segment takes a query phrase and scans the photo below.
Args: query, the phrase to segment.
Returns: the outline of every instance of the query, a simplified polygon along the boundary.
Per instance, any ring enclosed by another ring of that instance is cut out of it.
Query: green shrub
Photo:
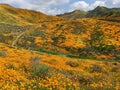
[[[81,74],[78,78],[79,83],[84,85],[91,84],[93,80],[92,78],[88,76],[89,77],[86,77],[82,75]]]
[[[47,65],[43,64],[44,65],[40,65],[38,69],[38,72],[43,75],[46,75],[49,69],[49,67]]]
[[[36,57],[31,57],[31,60],[36,61],[40,61],[40,57],[38,56],[34,56]]]
[[[120,54],[115,54],[115,60],[119,62],[120,62]]]
[[[67,61],[66,64],[72,67],[78,67],[79,65],[77,62],[73,61]]]
[[[115,66],[117,67],[113,67],[111,71],[112,72],[118,72],[119,71],[119,67]]]
[[[91,79],[89,78],[79,77],[79,83],[81,84],[85,84],[86,85],[91,83]]]
[[[32,65],[32,71],[31,69],[32,74],[34,77],[38,76],[44,78],[48,73],[49,67],[47,65],[43,64],[43,65],[38,64],[36,65]]]
[[[0,57],[5,57],[7,53],[5,52],[7,51],[0,51]]]
[[[96,72],[100,73],[104,71],[102,67],[96,64],[93,64],[90,68],[90,72],[92,73]]]
[[[30,62],[33,64],[39,64],[40,61],[40,57],[36,56],[35,57],[31,57]]]
[[[17,69],[14,64],[12,64],[8,63],[10,64],[5,64],[5,66],[8,70],[9,69],[17,70]]]

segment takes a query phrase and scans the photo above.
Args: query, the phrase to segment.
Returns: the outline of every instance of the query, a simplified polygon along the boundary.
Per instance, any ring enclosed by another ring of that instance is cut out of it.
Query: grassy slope
[[[50,16],[48,16],[42,13],[36,11],[23,9],[17,8],[15,8],[6,4],[0,4],[0,22],[3,23],[11,24],[26,25],[31,24],[35,23],[33,24],[45,21],[56,20],[60,20],[56,17]]]
[[[104,38],[108,44],[112,44],[119,48],[120,43],[119,34],[120,24],[115,22],[109,22],[98,20],[93,19],[89,19],[83,18],[85,19],[71,20],[62,20],[55,17],[47,16],[43,14],[33,11],[29,10],[17,9],[7,5],[0,5],[0,10],[3,12],[0,12],[0,41],[8,44],[0,43],[0,89],[4,90],[5,89],[9,90],[13,89],[16,90],[20,89],[33,90],[31,89],[40,90],[68,90],[81,90],[85,89],[86,90],[90,89],[92,90],[101,89],[118,90],[120,85],[119,84],[120,80],[119,76],[120,76],[120,62],[115,62],[99,61],[94,59],[88,60],[90,59],[82,59],[71,56],[67,57],[60,53],[73,53],[77,55],[78,52],[77,49],[82,48],[86,46],[86,40],[89,40],[92,30],[98,25],[107,37]],[[14,39],[15,40],[17,36],[24,32],[25,31],[27,32],[18,40],[17,47],[11,48],[10,46]],[[98,58],[106,58],[106,56],[100,54]],[[17,48],[20,46],[30,50],[26,50],[22,48]],[[35,15],[36,16],[34,20],[30,18]],[[110,58],[112,55],[106,55]],[[33,50],[41,50],[39,52]]]
[[[52,50],[57,52],[66,53],[70,54],[71,53],[75,55],[83,55],[88,57],[92,57],[106,59],[114,59],[114,57],[118,59],[119,59],[119,51],[120,41],[119,37],[120,32],[119,31],[120,27],[119,26],[120,24],[116,22],[111,22],[93,19],[84,18],[76,20],[69,20],[58,18],[59,17],[48,16],[39,12],[34,11],[30,10],[21,9],[12,7],[8,5],[1,4],[0,7],[1,12],[0,17],[1,21],[0,28],[1,39],[0,40],[1,41],[10,45],[11,45],[14,40],[16,40],[17,36],[26,31],[26,33],[18,40],[17,45],[20,46],[27,48],[35,49],[39,49],[40,48]],[[102,33],[100,37],[99,37],[98,33]],[[94,33],[97,36],[92,37]],[[74,12],[78,14],[79,11]],[[100,29],[100,31],[96,31]],[[97,39],[99,38],[100,40]]]
[[[10,46],[12,43],[18,35],[20,35],[22,32],[27,30],[27,31],[18,41],[17,45],[20,46],[27,48],[36,49],[46,49],[51,50],[57,52],[66,53],[70,54],[71,53],[75,55],[84,55],[90,56],[91,50],[90,51],[91,44],[90,46],[91,36],[92,34],[95,29],[101,30],[99,31],[103,33],[102,38],[101,40],[95,40],[97,38],[94,38],[92,39],[96,41],[91,42],[95,44],[95,48],[98,44],[101,49],[97,51],[99,52],[103,50],[107,49],[107,55],[104,54],[104,51],[102,54],[96,53],[96,56],[92,56],[92,57],[106,59],[113,59],[114,57],[114,53],[115,55],[119,54],[120,38],[119,39],[120,34],[119,30],[120,28],[119,26],[120,24],[116,22],[111,22],[93,19],[89,19],[83,18],[85,19],[72,20],[68,21],[70,20],[59,21],[43,22],[36,25],[27,26],[25,27],[17,25],[16,26],[10,25],[11,26],[7,27],[9,25],[4,26],[2,29],[3,25],[1,25],[1,30],[2,35],[0,37],[2,38],[1,41],[9,44]],[[111,47],[105,48],[100,46],[100,44],[102,44],[108,46],[113,46]],[[116,51],[112,51],[113,48],[114,50],[114,46],[116,48],[117,52]],[[95,55],[94,52],[93,55]],[[87,48],[88,46],[88,50]],[[18,28],[15,28],[16,27]]]
[[[39,24],[38,27],[36,29],[28,31],[26,34],[26,36],[20,39],[19,44],[20,45],[24,45],[22,46],[26,47],[30,46],[32,48],[36,47],[41,48],[52,50],[58,52],[67,53],[71,53],[76,55],[82,53],[82,51],[78,51],[84,48],[90,47],[91,36],[94,30],[100,28],[100,32],[102,32],[102,38],[99,43],[99,40],[92,42],[96,45],[104,44],[105,45],[112,46],[112,45],[116,47],[118,50],[119,51],[120,42],[119,35],[119,26],[120,24],[115,22],[110,22],[98,20],[92,19],[88,19],[84,18],[84,19],[73,20],[67,21],[47,22],[41,23],[39,27]],[[107,57],[112,59],[111,56],[112,55],[107,55]],[[115,53],[111,51],[107,51],[107,52],[112,53],[114,54]],[[84,52],[88,52],[88,56],[90,50],[86,51]],[[100,45],[100,48],[105,50],[103,46],[103,49]],[[98,32],[96,35],[99,34]],[[93,40],[96,39],[95,37]],[[109,47],[108,49],[110,50]],[[98,56],[100,56],[99,54]],[[25,42],[22,42],[23,41]],[[97,53],[96,54],[97,56]],[[104,59],[104,56],[103,57]]]
[[[35,51],[31,51],[20,48],[14,47],[16,48],[11,48],[4,44],[0,43],[0,68],[0,89],[10,89],[8,90],[15,89],[30,89],[30,90],[34,88],[35,89],[42,89],[44,88],[45,90],[54,89],[60,89],[64,90],[69,89],[75,89],[79,90],[86,89],[90,89],[95,90],[99,88],[100,89],[107,89],[111,90],[114,89],[118,90],[119,87],[120,89],[119,81],[120,81],[119,77],[120,73],[119,74],[120,68],[120,63],[116,62],[107,62],[91,60],[78,59],[68,58],[63,56],[47,54],[48,53],[40,53]]]

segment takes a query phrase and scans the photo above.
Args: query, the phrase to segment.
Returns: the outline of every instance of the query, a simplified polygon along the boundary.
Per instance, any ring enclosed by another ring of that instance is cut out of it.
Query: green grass
[[[68,54],[67,56],[66,54],[67,57],[79,59],[91,59],[92,60],[96,58],[89,58],[85,56],[77,56]]]
[[[100,61],[107,62],[105,61],[112,62],[120,62],[120,60],[108,60],[100,59],[96,59],[91,57],[90,59],[90,57],[82,56],[83,55],[79,56],[78,56],[70,54],[64,54],[62,53],[49,50],[41,49],[37,49],[36,51],[45,53],[55,55],[61,55],[62,57],[62,55],[70,58],[77,59],[90,60]]]
[[[42,49],[38,49],[35,51],[37,51],[49,54],[56,55],[62,55],[62,53],[49,50]]]
[[[83,56],[77,56],[68,54],[68,55],[65,56],[67,57],[75,59],[78,59],[89,60],[101,61],[106,62],[106,61],[111,62],[120,62],[120,60],[107,60],[101,59],[91,58]]]

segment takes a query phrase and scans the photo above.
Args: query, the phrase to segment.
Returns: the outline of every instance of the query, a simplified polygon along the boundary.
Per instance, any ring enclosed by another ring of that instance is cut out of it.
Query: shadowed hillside
[[[66,18],[71,19],[84,18],[82,17],[91,18],[95,18],[103,20],[113,21],[120,22],[120,8],[110,8],[99,6],[97,7],[93,10],[87,12],[79,10],[76,10],[72,12],[59,15],[57,15],[57,16]]]
[[[57,16],[65,18],[72,19],[82,18],[86,16],[87,14],[87,12],[79,10],[75,10],[75,11],[67,13],[61,14],[62,15],[57,15]]]
[[[87,17],[95,17],[101,19],[112,21],[119,21],[120,23],[120,8],[111,8],[101,7],[99,6],[95,8],[95,9],[88,12]]]

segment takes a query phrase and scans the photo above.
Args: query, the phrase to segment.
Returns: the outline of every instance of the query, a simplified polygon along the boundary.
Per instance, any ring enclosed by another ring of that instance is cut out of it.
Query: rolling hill
[[[111,20],[116,21],[120,21],[120,8],[111,8],[101,7],[99,6],[95,8],[95,9],[88,12],[87,17],[95,17],[100,19],[109,20],[113,21]]]
[[[82,18],[95,18],[103,20],[115,21],[119,22],[120,20],[120,8],[109,8],[101,6],[100,6],[96,7],[96,8],[92,10],[87,12],[79,10],[76,10],[72,12],[59,15],[57,15],[57,16],[65,18],[73,19]]]
[[[44,14],[43,13],[31,10],[22,9],[18,8],[15,8],[7,4],[0,4],[0,23],[11,24],[15,24],[19,25],[17,24],[24,25],[33,24],[34,23],[35,24],[41,22],[55,20],[60,20],[60,19],[54,16],[53,18],[53,16],[49,16]]]
[[[86,16],[87,14],[87,12],[79,10],[74,10],[76,11],[71,12],[58,15],[57,16],[70,19],[82,18]]]
[[[46,51],[47,50],[51,52],[57,52],[70,55],[90,58],[109,59],[114,59],[118,60],[120,58],[119,53],[120,53],[119,49],[120,45],[120,37],[119,39],[120,33],[120,24],[116,22],[111,22],[89,18],[83,18],[75,20],[72,20],[62,19],[58,17],[50,16],[34,11],[22,9],[15,8],[8,5],[1,5],[1,7],[3,11],[1,13],[6,12],[5,17],[3,21],[1,21],[0,28],[0,32],[1,36],[0,37],[0,41],[8,44],[11,46],[16,46],[23,47],[27,49],[40,50]],[[33,20],[29,21],[28,18],[34,18]],[[18,21],[17,23],[10,21],[13,20]],[[16,19],[8,19],[15,17],[16,17]],[[25,19],[21,19],[21,16],[25,17],[23,18]],[[4,14],[0,14],[1,17]],[[25,24],[23,26],[23,23],[27,23]],[[35,18],[33,16],[36,15]]]
[[[93,90],[106,88],[107,89],[114,89],[119,90],[120,86],[119,85],[120,77],[119,79],[120,73],[119,74],[120,68],[120,63],[114,61],[110,62],[100,61],[92,59],[93,60],[86,59],[72,58],[61,55],[54,55],[49,53],[45,53],[36,51],[26,50],[22,48],[15,47],[13,48],[9,47],[9,45],[1,43],[0,44],[0,89],[2,90],[7,89],[12,90],[20,90],[18,89],[31,90],[33,89],[38,90],[47,90],[54,89],[61,90],[71,89],[76,90],[87,89],[91,89]],[[102,80],[104,79],[105,81]]]
[[[120,86],[120,43],[120,23],[116,21],[108,21],[112,19],[116,20],[117,18],[113,16],[118,14],[119,9],[114,12],[109,18],[103,18],[105,13],[102,16],[97,14],[99,14],[98,10],[91,11],[87,13],[82,11],[77,10],[71,13],[67,13],[63,15],[59,16],[52,16],[46,15],[40,12],[36,12],[36,11],[17,8],[11,6],[6,4],[0,4],[0,90],[119,90]],[[96,7],[103,13],[106,8],[102,7]],[[85,15],[90,14],[89,18],[85,18],[84,15]]]

